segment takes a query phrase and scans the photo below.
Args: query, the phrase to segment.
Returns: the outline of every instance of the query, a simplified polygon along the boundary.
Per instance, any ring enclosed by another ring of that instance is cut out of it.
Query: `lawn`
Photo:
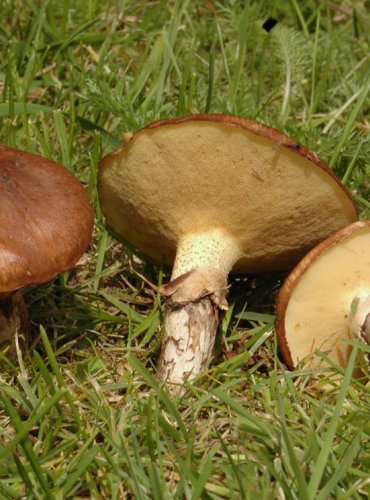
[[[96,222],[91,247],[74,269],[46,285],[28,288],[24,293],[32,319],[31,347],[13,364],[4,351],[0,356],[0,499],[58,499],[178,499],[355,499],[370,498],[370,383],[361,384],[351,379],[357,345],[346,369],[309,370],[303,367],[289,373],[280,359],[274,329],[274,303],[285,273],[234,277],[230,281],[229,308],[221,323],[213,365],[176,396],[156,379],[156,363],[160,349],[163,305],[155,287],[170,279],[169,269],[158,267],[107,229],[98,201],[96,181],[100,158],[119,147],[127,134],[156,119],[192,113],[227,113],[251,118],[279,129],[320,154],[354,195],[362,218],[370,218],[370,22],[368,0],[203,1],[65,0],[0,0],[1,23],[0,28],[0,142],[61,162],[83,182],[94,208]],[[340,385],[333,382],[339,371],[344,375]]]

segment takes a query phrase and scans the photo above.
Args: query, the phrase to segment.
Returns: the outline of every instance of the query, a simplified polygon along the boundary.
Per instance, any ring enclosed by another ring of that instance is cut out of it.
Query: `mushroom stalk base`
[[[26,342],[27,341],[29,328],[29,318],[27,308],[21,293],[22,292],[18,291],[10,294],[0,294],[0,349],[5,345],[9,346],[7,354],[9,358],[14,359],[16,358],[16,352],[15,337],[16,333],[23,336]]]
[[[194,377],[209,365],[212,358],[214,345],[219,322],[220,313],[228,308],[226,299],[227,291],[227,275],[240,255],[239,249],[232,239],[219,231],[213,231],[201,235],[189,236],[182,241],[179,246],[171,282],[161,287],[161,293],[166,299],[164,324],[165,331],[159,363],[159,378],[172,383],[182,383],[186,378]]]

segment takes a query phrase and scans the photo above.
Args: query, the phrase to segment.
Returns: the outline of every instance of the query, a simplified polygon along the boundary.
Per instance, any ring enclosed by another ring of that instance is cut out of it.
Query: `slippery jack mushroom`
[[[14,355],[14,337],[16,330],[27,339],[29,327],[28,312],[22,296],[21,290],[28,285],[45,283],[52,280],[57,275],[72,268],[89,245],[93,226],[93,214],[85,191],[80,183],[67,169],[56,163],[40,156],[0,145],[0,344],[10,343],[9,355]]]
[[[276,327],[281,354],[286,365],[292,369],[303,360],[313,367],[323,361],[314,351],[319,350],[324,353],[328,358],[342,367],[346,367],[351,351],[351,346],[342,340],[354,337],[370,344],[370,221],[360,221],[342,229],[329,238],[319,244],[308,253],[289,275],[279,292],[277,300],[277,316]]]
[[[211,114],[189,116],[154,122],[135,134],[124,147],[103,159],[99,170],[98,187],[101,206],[109,226],[126,240],[157,261],[173,267],[171,281],[160,289],[165,298],[165,332],[159,363],[159,378],[177,383],[200,372],[211,360],[220,311],[227,309],[227,277],[229,272],[250,273],[291,268],[307,251],[324,238],[357,219],[356,207],[349,193],[332,172],[316,155],[292,139],[272,128],[239,117]]]

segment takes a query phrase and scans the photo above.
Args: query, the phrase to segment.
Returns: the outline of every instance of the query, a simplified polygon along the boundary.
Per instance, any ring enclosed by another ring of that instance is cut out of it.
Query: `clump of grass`
[[[105,228],[97,197],[96,181],[99,158],[120,145],[123,133],[136,130],[153,119],[195,112],[224,112],[247,116],[278,127],[318,152],[347,184],[358,202],[362,217],[369,217],[369,79],[370,60],[366,2],[336,4],[327,2],[179,2],[66,2],[44,1],[38,2],[1,1],[2,24],[0,28],[1,142],[59,160],[85,184],[97,217],[92,247],[72,272],[45,286],[30,288],[25,295],[33,318],[33,345],[14,367],[3,353],[0,381],[0,496],[4,498],[255,498],[367,498],[369,486],[369,386],[350,380],[356,349],[367,349],[357,344],[340,387],[333,381],[340,367],[318,372],[302,368],[289,374],[280,363],[273,330],[275,294],[284,276],[237,277],[230,290],[230,308],[223,320],[214,365],[178,396],[171,395],[155,379],[155,363],[160,343],[162,306],[156,289],[167,273],[118,240]],[[270,16],[279,22],[268,32],[262,26]]]

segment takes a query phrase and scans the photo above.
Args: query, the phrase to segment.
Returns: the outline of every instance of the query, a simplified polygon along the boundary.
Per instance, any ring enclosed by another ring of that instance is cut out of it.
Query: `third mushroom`
[[[239,117],[209,114],[175,118],[155,122],[136,133],[125,146],[102,160],[98,184],[101,205],[109,226],[126,240],[160,263],[173,268],[170,282],[162,287],[161,292],[165,299],[165,332],[159,363],[159,377],[173,383],[180,383],[189,376],[193,377],[205,368],[211,360],[221,311],[227,309],[228,273],[250,273],[289,269],[313,246],[339,229],[357,220],[356,207],[349,193],[325,163],[314,153],[275,129]]]
[[[352,346],[345,340],[356,338],[370,345],[370,221],[359,221],[342,229],[329,238],[320,243],[308,253],[289,275],[279,293],[277,303],[277,321],[276,326],[281,354],[288,368],[292,369],[303,360],[312,367],[323,361],[316,351],[321,351],[332,361],[342,367],[346,367]]]

